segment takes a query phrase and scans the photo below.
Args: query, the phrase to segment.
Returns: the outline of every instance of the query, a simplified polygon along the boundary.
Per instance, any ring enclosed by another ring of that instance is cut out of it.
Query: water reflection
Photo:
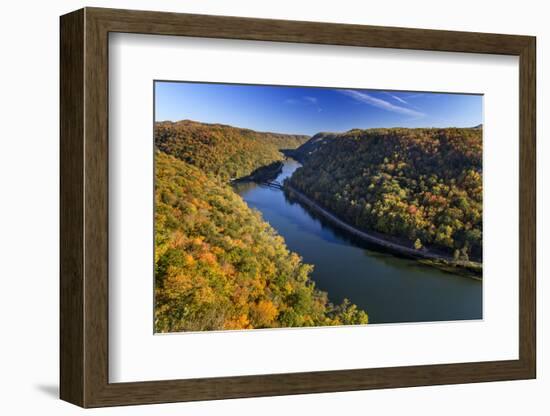
[[[315,265],[312,277],[318,287],[327,292],[331,301],[338,303],[347,298],[368,312],[371,323],[407,322],[476,319],[482,318],[482,282],[422,265],[416,261],[376,251],[372,246],[353,235],[333,225],[307,207],[285,195],[282,191],[251,183],[238,183],[235,188],[249,206],[261,212],[263,216],[284,238],[289,249],[301,255],[305,262]],[[281,182],[301,165],[293,160],[287,160],[280,175],[275,179]]]

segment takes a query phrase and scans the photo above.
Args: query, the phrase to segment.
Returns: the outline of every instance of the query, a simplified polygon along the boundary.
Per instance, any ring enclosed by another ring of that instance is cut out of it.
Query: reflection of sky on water
[[[425,266],[413,260],[402,258],[368,249],[368,245],[310,212],[297,202],[289,201],[282,191],[250,183],[236,185],[235,189],[251,207],[260,211],[265,219],[283,236],[289,249],[301,255],[305,262],[315,266],[312,277],[318,287],[327,292],[331,301],[339,303],[346,297],[368,312],[372,323],[480,319],[482,312],[482,282],[441,271],[432,267]],[[291,174],[299,165],[296,161],[286,161],[282,174],[275,180],[280,181]]]

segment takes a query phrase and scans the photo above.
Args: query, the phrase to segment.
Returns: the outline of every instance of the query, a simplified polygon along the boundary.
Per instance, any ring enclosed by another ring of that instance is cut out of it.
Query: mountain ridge
[[[306,142],[311,137],[303,135],[296,135],[262,132],[219,124],[210,124],[189,120],[183,120],[176,122],[168,121],[156,122],[154,128],[154,142],[156,148],[181,160],[196,166],[226,181],[248,175],[258,168],[284,158],[281,149],[293,149]]]
[[[297,170],[289,180],[289,184],[326,209],[336,214],[342,219],[361,230],[377,232],[405,240],[405,243],[420,250],[425,246],[444,251],[457,260],[481,260],[482,220],[482,129],[466,128],[426,129],[421,128],[413,129],[396,128],[392,129],[357,129],[339,134],[328,134],[316,136],[290,153],[304,165]]]

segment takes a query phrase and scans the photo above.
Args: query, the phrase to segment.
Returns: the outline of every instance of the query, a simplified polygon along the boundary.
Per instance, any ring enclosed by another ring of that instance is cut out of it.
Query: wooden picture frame
[[[60,395],[62,399],[83,407],[93,407],[328,392],[536,378],[535,290],[536,215],[535,84],[536,43],[534,37],[522,36],[275,20],[92,8],[86,8],[62,16],[60,21],[61,39],[60,50],[61,80],[60,103],[61,159],[60,297]],[[519,345],[519,359],[515,360],[348,370],[124,383],[109,383],[108,372],[108,42],[110,32],[287,42],[508,55],[518,56],[520,68],[519,115],[520,194]]]

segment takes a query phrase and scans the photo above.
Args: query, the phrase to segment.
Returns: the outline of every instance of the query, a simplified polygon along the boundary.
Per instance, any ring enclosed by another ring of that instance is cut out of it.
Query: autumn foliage
[[[420,250],[429,249],[444,253],[457,260],[469,260],[482,261],[482,128],[412,129],[396,129],[353,130],[340,134],[320,133],[295,151],[295,156],[303,162],[303,167],[297,170],[289,180],[292,185],[346,221],[363,230],[377,232]]]
[[[258,166],[283,158],[277,149],[281,147],[297,146],[304,139],[280,138],[269,136],[250,139],[240,136],[239,130],[224,126],[210,126],[192,122],[162,123],[156,125],[155,184],[155,331],[162,332],[291,327],[368,323],[367,314],[348,302],[335,306],[330,303],[326,293],[319,291],[309,276],[313,266],[303,263],[298,255],[288,250],[282,237],[238,196],[227,183],[228,178],[248,174]]]
[[[310,138],[307,136],[257,132],[252,130],[217,124],[207,124],[186,120],[175,122],[160,122],[155,124],[155,146],[162,151],[213,174],[223,180],[227,180],[246,176],[256,169],[277,160],[282,160],[283,156],[279,150],[287,148],[292,149],[298,147]]]

